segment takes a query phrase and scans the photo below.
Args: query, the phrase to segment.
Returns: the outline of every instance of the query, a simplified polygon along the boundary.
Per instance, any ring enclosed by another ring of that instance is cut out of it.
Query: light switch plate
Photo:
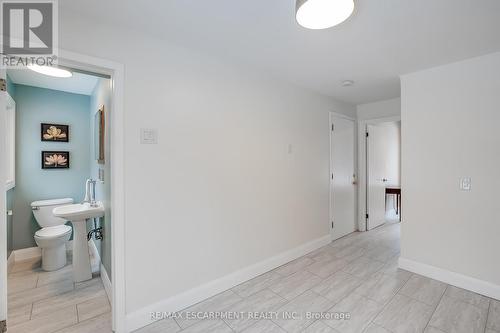
[[[471,189],[471,178],[469,177],[465,177],[467,178],[461,178],[460,181],[460,189],[463,191],[470,191]]]
[[[142,128],[141,131],[141,144],[157,144],[158,140],[157,129],[147,128]]]

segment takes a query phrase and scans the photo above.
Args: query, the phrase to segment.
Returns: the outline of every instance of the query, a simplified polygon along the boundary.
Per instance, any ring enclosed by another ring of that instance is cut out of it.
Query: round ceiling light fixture
[[[38,73],[54,77],[64,78],[68,78],[73,76],[73,74],[69,71],[68,70],[56,67],[48,66],[41,66],[34,64],[32,64],[27,66],[29,69],[34,71]]]
[[[299,25],[309,29],[326,29],[337,25],[343,22],[351,16],[354,10],[354,0],[296,0],[296,19]]]
[[[343,80],[341,83],[342,86],[345,87],[349,87],[354,85],[354,81],[352,80]]]

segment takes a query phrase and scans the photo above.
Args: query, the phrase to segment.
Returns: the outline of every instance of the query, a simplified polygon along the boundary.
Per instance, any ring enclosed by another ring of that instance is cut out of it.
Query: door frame
[[[110,141],[111,157],[109,162],[111,170],[110,180],[111,184],[111,208],[113,213],[111,217],[111,228],[112,294],[112,322],[114,332],[125,332],[126,303],[125,284],[125,231],[124,172],[124,88],[124,65],[117,62],[70,51],[58,49],[58,64],[80,70],[101,74],[110,75],[112,83],[110,117]],[[6,244],[6,215],[5,211],[6,203],[5,190],[0,195],[0,235],[3,244]],[[7,275],[7,268],[6,247],[0,245],[0,281],[6,281]],[[6,282],[1,282],[0,287],[0,315],[7,311],[7,297]],[[0,127],[0,151],[4,150],[6,140],[1,122]],[[5,184],[6,180],[3,163],[0,163],[0,184]]]
[[[333,161],[332,150],[333,132],[334,118],[341,118],[346,119],[352,121],[354,126],[353,151],[354,160],[353,162],[354,166],[354,170],[357,170],[357,142],[356,133],[358,129],[357,124],[356,118],[345,115],[337,112],[331,111],[329,114],[329,218],[328,225],[330,232],[330,236],[332,240],[334,239],[333,228],[332,226],[334,219],[333,194],[334,196],[333,171]],[[357,200],[355,200],[354,207],[354,223],[358,220]],[[356,185],[355,190],[355,199],[358,190]],[[357,174],[355,178],[359,178]]]
[[[367,178],[368,180],[368,169],[367,165],[368,161],[367,157],[368,152],[367,145],[367,139],[366,134],[368,125],[374,125],[387,122],[401,121],[401,116],[397,116],[383,117],[379,118],[358,120],[358,194],[358,225],[359,231],[368,231],[368,219],[366,218],[368,203],[368,193],[367,189],[368,185]]]

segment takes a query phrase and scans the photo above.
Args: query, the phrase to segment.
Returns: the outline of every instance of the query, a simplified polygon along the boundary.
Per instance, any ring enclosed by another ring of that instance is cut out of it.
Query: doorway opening
[[[389,222],[400,222],[402,216],[401,193],[401,120],[394,121],[378,121],[367,124],[365,137],[366,153],[366,230],[370,230]]]
[[[2,124],[3,134],[0,138],[1,153],[13,151],[12,157],[0,164],[0,182],[7,184],[6,191],[0,195],[0,236],[3,244],[0,250],[0,322],[6,322],[8,328],[38,328],[41,324],[50,326],[43,330],[48,332],[80,326],[84,330],[99,316],[103,316],[110,330],[123,330],[125,322],[123,247],[124,213],[123,190],[123,66],[114,62],[59,50],[59,67],[71,71],[76,82],[59,82],[28,70],[0,69],[0,79],[7,84],[7,91],[0,94],[1,118],[9,121]],[[68,210],[72,204],[88,208],[92,216],[84,216]],[[76,292],[79,297],[66,297],[78,302],[63,305],[62,298]],[[100,311],[84,315],[86,308]],[[57,320],[48,318],[53,315],[60,315]],[[87,261],[83,260],[86,252],[90,252]],[[33,292],[37,287],[47,291]],[[37,178],[28,184],[29,178]],[[49,325],[64,325],[55,328]],[[12,99],[14,103],[4,104]],[[38,194],[37,198],[27,196]]]

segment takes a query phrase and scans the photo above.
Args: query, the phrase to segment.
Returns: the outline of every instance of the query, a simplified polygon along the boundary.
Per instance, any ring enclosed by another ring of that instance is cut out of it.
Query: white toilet
[[[52,212],[54,208],[74,203],[72,198],[64,198],[64,199],[44,200],[31,203],[33,213],[37,222],[42,229],[38,230],[35,234],[34,238],[38,246],[42,251],[42,269],[46,271],[53,271],[64,267],[67,261],[66,256],[66,244],[70,239],[72,231],[72,227],[64,224],[68,221],[54,216]]]

